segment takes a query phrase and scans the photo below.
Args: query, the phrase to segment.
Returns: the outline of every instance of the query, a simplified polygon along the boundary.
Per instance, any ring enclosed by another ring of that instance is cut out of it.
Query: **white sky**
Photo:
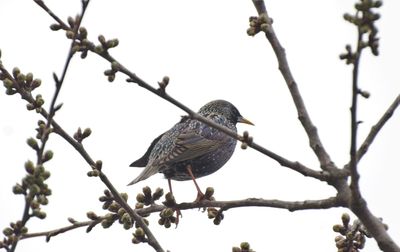
[[[255,127],[239,125],[239,133],[248,129],[256,142],[277,153],[317,169],[319,166],[297,117],[289,92],[278,70],[275,57],[263,34],[252,38],[247,36],[248,18],[256,13],[251,1],[208,0],[198,1],[157,0],[149,1],[92,1],[83,22],[94,42],[100,33],[107,38],[118,38],[121,44],[110,52],[133,72],[154,86],[165,74],[170,77],[169,94],[196,110],[208,101],[219,98],[228,100],[235,104],[244,116],[255,123]],[[167,189],[167,181],[158,175],[131,187],[125,187],[141,171],[127,166],[143,154],[152,140],[179,120],[183,112],[134,84],[126,84],[125,76],[117,75],[116,82],[109,84],[102,73],[110,64],[90,53],[87,59],[74,58],[59,99],[64,105],[55,118],[71,135],[79,127],[90,127],[94,133],[84,143],[92,158],[103,160],[103,169],[120,192],[129,192],[131,205],[144,185]],[[266,2],[277,34],[287,53],[290,65],[312,119],[317,126],[323,142],[336,164],[341,167],[348,162],[350,113],[351,68],[337,58],[344,50],[344,45],[355,41],[355,28],[342,19],[342,13],[352,11],[353,1],[285,1],[271,0]],[[198,210],[184,211],[179,228],[167,230],[157,225],[157,214],[150,218],[151,228],[163,247],[172,251],[227,251],[247,240],[256,251],[335,251],[333,225],[340,222],[340,215],[348,210],[340,209],[295,212],[266,208],[242,208],[227,211],[221,225],[215,227],[205,214]],[[17,65],[23,72],[32,72],[44,82],[39,90],[45,99],[47,108],[54,90],[52,71],[60,75],[70,43],[62,32],[51,32],[48,27],[54,21],[32,1],[0,0],[0,13],[2,62],[10,69]],[[242,199],[249,197],[289,200],[319,199],[334,195],[332,188],[282,167],[274,161],[250,149],[244,151],[238,148],[234,156],[219,172],[198,181],[201,187],[213,186],[218,200]],[[53,134],[47,146],[55,152],[54,159],[45,167],[52,172],[48,182],[53,191],[49,205],[43,208],[49,216],[43,221],[32,219],[28,227],[31,232],[42,231],[68,225],[67,218],[72,217],[80,221],[86,220],[86,211],[103,212],[98,198],[105,187],[100,181],[86,176],[89,167],[71,147],[58,136]],[[400,91],[398,65],[400,37],[398,31],[400,2],[387,0],[380,10],[382,18],[378,23],[381,55],[377,58],[365,53],[362,58],[359,86],[372,94],[369,100],[359,99],[360,142]],[[38,115],[25,109],[25,103],[16,96],[0,95],[0,97],[0,150],[1,162],[0,191],[0,225],[2,229],[22,216],[23,199],[12,194],[11,187],[24,176],[23,164],[28,159],[34,160],[35,154],[24,142],[34,134]],[[389,224],[391,236],[400,243],[399,205],[397,199],[399,173],[398,160],[400,135],[398,128],[400,117],[397,112],[384,128],[360,164],[361,188],[371,210]],[[146,245],[132,245],[130,231],[125,231],[117,224],[105,231],[99,226],[87,235],[83,228],[54,237],[47,245],[42,237],[20,242],[18,251],[66,251],[71,249],[105,251],[113,250],[126,251],[134,250],[153,251]],[[80,1],[63,1],[47,0],[48,5],[63,19],[80,11]],[[192,201],[197,194],[191,181],[172,183],[177,201]],[[368,239],[366,251],[376,251],[375,241]]]

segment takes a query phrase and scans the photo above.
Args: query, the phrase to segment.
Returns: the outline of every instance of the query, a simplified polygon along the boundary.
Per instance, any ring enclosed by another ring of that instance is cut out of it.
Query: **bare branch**
[[[54,19],[61,25],[63,29],[69,29],[68,25],[66,24],[56,15],[46,6],[42,0],[34,0],[34,2],[40,6],[43,9]]]
[[[57,236],[59,234],[64,233],[71,230],[79,228],[93,225],[97,224],[101,222],[103,218],[99,218],[98,220],[93,220],[81,222],[75,222],[71,225],[60,228],[55,229],[53,230],[40,232],[34,233],[29,233],[22,235],[20,239],[24,239],[38,237],[44,236],[45,237],[47,242],[49,241],[51,237]]]
[[[50,128],[51,122],[56,112],[55,105],[66,75],[68,69],[71,61],[74,54],[73,47],[74,47],[78,32],[80,26],[90,0],[85,0],[87,1],[82,1],[82,7],[81,14],[78,16],[76,18],[73,29],[73,36],[64,67],[60,79],[54,72],[53,75],[55,83],[55,92],[53,96],[50,104],[49,111],[47,119],[46,128],[45,134],[42,135],[42,139],[43,144],[38,152],[38,156],[42,156],[47,141],[43,141],[43,140],[47,139],[50,132]],[[43,1],[38,1],[34,1],[51,15],[55,16],[46,6]]]
[[[359,162],[366,152],[378,134],[386,123],[392,116],[395,111],[400,104],[400,96],[399,94],[396,98],[379,120],[371,129],[368,135],[364,141],[359,148],[357,152],[356,158],[357,162]]]
[[[216,207],[221,209],[222,212],[233,208],[246,207],[265,207],[286,209],[292,212],[300,210],[319,209],[327,209],[335,207],[340,207],[344,206],[338,200],[336,196],[324,199],[317,200],[291,201],[272,200],[257,198],[251,198],[239,200],[225,201],[210,201],[206,200],[194,202],[184,202],[176,205],[175,207],[181,210],[196,209],[210,207]],[[75,222],[71,225],[47,231],[26,234],[22,235],[20,239],[24,239],[44,236],[48,242],[52,237],[65,232],[83,227],[95,225],[101,222],[106,217],[102,217],[94,220],[79,222]],[[167,207],[163,205],[154,204],[148,207],[136,210],[138,215],[144,216],[152,213],[164,211]]]
[[[107,187],[115,198],[115,201],[123,207],[133,220],[135,220],[138,225],[143,229],[147,236],[149,245],[150,245],[158,252],[165,252],[149,228],[143,220],[141,216],[137,214],[137,212],[130,207],[117,190],[109,180],[107,176],[101,171],[100,172],[99,176],[101,180]],[[95,167],[96,163],[85,150],[82,144],[76,141],[68,134],[53,120],[52,125],[54,129],[54,132],[58,134],[74,147],[77,151],[85,160],[91,167]],[[48,115],[44,110],[41,114],[46,117]]]
[[[352,77],[352,102],[350,110],[351,112],[351,134],[350,157],[350,164],[349,166],[351,178],[350,188],[352,192],[353,204],[357,202],[360,204],[364,204],[364,200],[362,197],[359,187],[359,179],[360,177],[357,168],[356,154],[357,146],[357,132],[358,128],[357,111],[357,100],[359,93],[358,82],[358,78],[359,64],[363,48],[362,44],[363,42],[363,34],[358,26],[358,33],[357,48],[354,54],[353,70]]]
[[[239,200],[225,201],[209,201],[205,200],[198,202],[186,202],[180,203],[175,206],[178,209],[182,210],[203,208],[208,207],[216,207],[221,209],[226,210],[233,208],[246,207],[265,207],[286,209],[292,212],[293,211],[315,209],[326,209],[334,207],[339,207],[343,206],[340,202],[337,197],[329,197],[329,198],[317,200],[291,201],[285,201],[273,199],[272,200],[257,198],[251,198]],[[164,205],[152,205],[152,206],[138,210],[138,214],[143,215],[161,211],[166,208]]]
[[[272,21],[269,17],[263,0],[252,0],[254,5],[256,8],[259,16],[264,16],[267,21],[267,25],[265,31],[266,36],[274,51],[278,61],[279,67],[288,87],[298,113],[298,118],[302,124],[306,132],[310,142],[310,146],[319,160],[322,169],[328,171],[336,168],[331,160],[330,156],[326,151],[320,139],[316,128],[312,122],[310,117],[307,111],[303,100],[297,85],[291,73],[284,49],[280,43],[272,27]]]

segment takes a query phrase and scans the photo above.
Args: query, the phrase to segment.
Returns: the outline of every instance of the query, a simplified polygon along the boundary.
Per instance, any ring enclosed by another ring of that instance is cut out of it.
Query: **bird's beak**
[[[239,123],[243,123],[247,124],[255,126],[254,125],[252,122],[241,116],[238,118],[238,121]]]

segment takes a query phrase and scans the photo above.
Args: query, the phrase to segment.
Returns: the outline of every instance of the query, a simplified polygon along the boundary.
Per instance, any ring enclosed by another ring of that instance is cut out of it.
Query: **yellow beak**
[[[252,122],[241,116],[238,118],[238,121],[239,123],[243,123],[247,124],[255,126],[254,125]]]

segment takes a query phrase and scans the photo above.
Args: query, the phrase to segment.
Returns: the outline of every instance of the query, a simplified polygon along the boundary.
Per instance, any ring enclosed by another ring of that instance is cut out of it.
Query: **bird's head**
[[[223,116],[235,124],[238,123],[243,123],[247,124],[254,125],[251,121],[248,120],[243,117],[235,106],[229,102],[224,100],[216,100],[208,103],[202,107],[200,109],[198,113],[201,115],[206,116],[212,113],[215,113],[219,115]]]

